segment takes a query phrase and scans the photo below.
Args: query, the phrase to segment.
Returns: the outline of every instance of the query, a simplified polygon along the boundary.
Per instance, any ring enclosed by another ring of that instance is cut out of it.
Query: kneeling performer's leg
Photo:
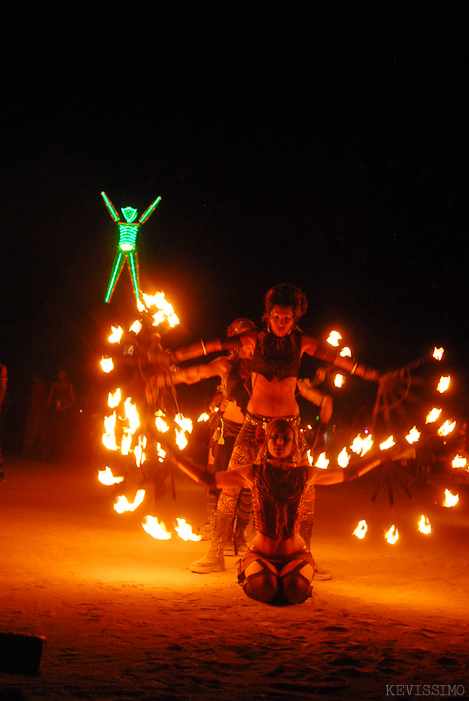
[[[247,595],[251,598],[264,603],[270,603],[275,599],[278,589],[278,573],[275,567],[261,558],[251,559],[251,562],[243,570],[243,562],[241,562],[239,571],[238,580]]]
[[[301,603],[311,596],[312,590],[311,584],[314,572],[313,563],[304,558],[297,558],[288,563],[280,572],[280,577],[283,589],[283,595],[284,599],[287,604],[297,604]]]

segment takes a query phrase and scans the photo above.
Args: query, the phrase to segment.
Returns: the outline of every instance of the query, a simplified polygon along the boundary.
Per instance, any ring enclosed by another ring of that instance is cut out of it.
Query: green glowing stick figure
[[[131,207],[120,208],[125,218],[125,223],[121,221],[118,213],[114,206],[103,190],[101,195],[112,219],[118,224],[119,236],[118,249],[114,261],[110,279],[105,298],[105,303],[109,303],[125,263],[127,263],[134,292],[137,302],[140,298],[139,281],[139,274],[138,257],[136,245],[136,240],[139,228],[143,224],[147,221],[157,206],[162,197],[159,197],[151,204],[139,219],[135,221],[138,214],[137,210]]]

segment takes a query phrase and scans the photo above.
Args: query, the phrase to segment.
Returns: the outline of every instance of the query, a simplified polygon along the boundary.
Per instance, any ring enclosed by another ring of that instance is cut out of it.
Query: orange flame
[[[449,376],[441,376],[437,387],[437,391],[441,393],[444,393],[448,388],[450,384],[451,377]]]
[[[394,544],[397,542],[398,538],[399,537],[397,528],[393,525],[392,525],[390,529],[385,533],[385,537],[386,541],[390,544]]]
[[[459,495],[453,495],[447,488],[445,491],[445,498],[442,505],[449,508],[454,506],[458,503],[459,499]]]
[[[455,421],[451,423],[448,419],[438,430],[438,435],[441,436],[446,436],[453,431],[456,425],[456,421]]]
[[[132,324],[129,329],[132,332],[136,335],[138,335],[142,329],[143,325],[140,320],[135,320]]]
[[[115,431],[116,421],[116,412],[114,411],[112,415],[104,417],[104,425],[105,431],[102,437],[102,441],[105,447],[109,450],[116,451],[118,448],[116,441]]]
[[[142,526],[147,533],[154,538],[158,540],[169,540],[171,537],[171,533],[167,531],[165,524],[162,522],[160,523],[157,518],[147,515],[142,523]]]
[[[101,483],[107,486],[109,486],[120,483],[125,479],[121,476],[115,478],[111,470],[107,465],[105,470],[98,470],[98,478]]]
[[[141,301],[138,301],[137,305],[141,312],[144,309],[150,310],[152,307],[156,307],[157,311],[153,316],[153,326],[157,326],[166,320],[171,328],[179,324],[179,320],[172,306],[165,298],[165,294],[162,292],[158,292],[153,295],[148,295],[142,292],[142,296],[145,302],[144,306]]]
[[[360,520],[356,528],[353,532],[353,533],[357,538],[362,539],[364,538],[367,532],[368,528],[367,524],[365,520]]]
[[[370,433],[364,440],[359,434],[355,439],[350,447],[352,451],[358,454],[362,457],[370,450],[373,444],[373,439]]]
[[[347,451],[345,447],[343,449],[338,456],[337,460],[340,467],[344,468],[348,466],[350,460],[350,456]]]
[[[112,358],[103,356],[100,362],[101,367],[104,372],[108,373],[112,371],[114,367]]]
[[[177,414],[174,418],[175,422],[179,428],[175,428],[176,436],[176,443],[181,451],[187,446],[188,442],[186,435],[186,432],[191,433],[192,431],[192,423],[191,419],[185,417],[181,414]]]
[[[433,358],[437,360],[441,360],[443,356],[444,352],[444,348],[436,348],[435,346],[433,353]]]
[[[120,388],[116,388],[118,389],[114,392],[115,393],[109,392],[108,397],[108,406],[111,408],[116,408],[119,404],[121,401],[121,392]]]
[[[348,347],[344,347],[340,352],[340,356],[343,357],[352,357],[352,353],[350,348]]]
[[[141,489],[137,491],[137,492],[133,503],[130,503],[125,496],[118,496],[114,508],[117,513],[121,514],[125,512],[131,512],[135,511],[142,502],[145,496],[145,490]]]
[[[325,452],[324,452],[320,454],[316,463],[316,467],[320,468],[321,469],[327,469],[328,465],[329,465],[329,461],[326,457],[326,456]]]
[[[418,531],[424,534],[430,534],[431,532],[431,525],[428,518],[423,515],[422,515],[418,524]]]
[[[197,420],[197,422],[204,422],[208,421],[210,417],[209,416],[207,413],[202,413]]]
[[[415,425],[409,432],[410,433],[406,436],[406,440],[411,444],[418,441],[420,437],[421,434],[417,429]]]
[[[108,338],[109,343],[119,343],[121,339],[123,333],[123,329],[120,326],[116,327],[112,326],[111,328],[112,330],[111,334]]]
[[[386,450],[395,445],[395,442],[393,436],[390,436],[387,440],[380,444],[380,450]]]
[[[452,467],[455,468],[465,468],[467,464],[467,458],[463,457],[459,455],[456,455],[452,462]]]
[[[442,411],[442,409],[433,408],[429,413],[426,418],[426,423],[434,423],[439,417]]]
[[[336,374],[334,381],[334,385],[339,388],[343,386],[345,381],[345,380],[344,376],[340,374]]]
[[[175,530],[182,539],[186,541],[200,541],[202,537],[201,535],[197,535],[193,533],[191,525],[187,523],[184,519],[176,518],[177,526],[175,526]]]
[[[327,340],[328,343],[336,348],[339,344],[339,342],[342,337],[339,332],[335,331],[331,331]]]

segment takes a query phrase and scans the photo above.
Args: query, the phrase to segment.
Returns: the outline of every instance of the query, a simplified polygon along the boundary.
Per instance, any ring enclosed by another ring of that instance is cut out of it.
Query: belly
[[[285,417],[296,416],[299,412],[298,405],[296,399],[296,378],[292,377],[286,378],[280,381],[276,379],[269,381],[263,376],[257,373],[253,373],[252,378],[252,395],[248,407],[250,412],[261,416],[272,417]]]

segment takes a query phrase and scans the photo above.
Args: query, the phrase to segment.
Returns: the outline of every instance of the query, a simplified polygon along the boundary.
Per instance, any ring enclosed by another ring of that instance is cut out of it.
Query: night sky
[[[468,63],[466,3],[450,1],[304,2],[270,0],[245,2],[23,2],[2,4],[2,242],[0,359],[9,366],[11,392],[37,364],[53,375],[63,362],[77,375],[85,376],[110,325],[133,300],[126,270],[108,307],[103,301],[115,250],[116,231],[99,194],[104,189],[116,207],[131,205],[141,213],[160,194],[163,201],[139,234],[140,272],[144,291],[164,290],[182,321],[175,341],[184,343],[221,334],[236,316],[260,320],[264,292],[275,283],[290,282],[303,288],[310,307],[301,327],[318,337],[338,326],[359,359],[384,370],[413,360],[441,344],[464,376],[469,347],[467,327],[468,216],[467,117]]]

